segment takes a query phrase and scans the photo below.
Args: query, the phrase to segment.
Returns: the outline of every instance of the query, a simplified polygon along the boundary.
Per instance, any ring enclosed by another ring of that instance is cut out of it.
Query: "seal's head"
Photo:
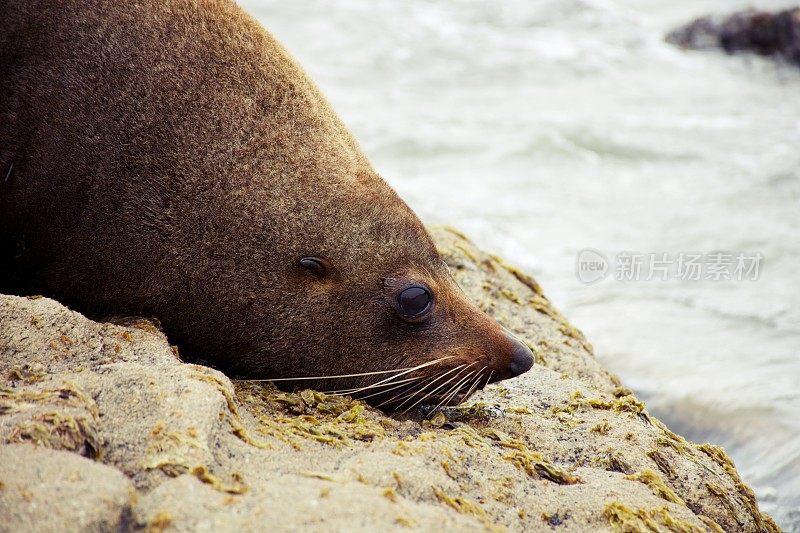
[[[421,222],[399,197],[371,170],[361,180],[340,182],[339,190],[308,190],[309,206],[297,205],[297,210],[308,212],[280,243],[292,243],[270,258],[269,281],[263,288],[263,297],[251,308],[255,321],[250,355],[236,358],[237,370],[249,376],[267,378],[346,376],[339,378],[280,382],[289,387],[308,386],[321,390],[353,391],[355,395],[377,405],[408,407],[418,402],[457,404],[488,383],[521,375],[534,364],[530,349],[478,308],[458,287]],[[264,278],[263,270],[239,273],[238,280]],[[296,223],[286,220],[288,228]]]

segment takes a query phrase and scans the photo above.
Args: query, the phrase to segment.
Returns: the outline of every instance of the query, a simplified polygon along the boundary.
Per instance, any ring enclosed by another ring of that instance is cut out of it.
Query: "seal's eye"
[[[299,260],[299,265],[313,274],[318,277],[323,277],[329,270],[329,263],[325,259],[317,257],[305,257]]]
[[[401,317],[405,319],[410,320],[421,318],[430,308],[433,301],[433,297],[430,291],[425,287],[418,285],[413,285],[400,292],[397,296],[397,304]]]

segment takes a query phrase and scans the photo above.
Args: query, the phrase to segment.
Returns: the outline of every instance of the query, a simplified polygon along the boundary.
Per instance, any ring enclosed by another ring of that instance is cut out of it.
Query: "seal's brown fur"
[[[47,293],[89,314],[154,316],[161,320],[168,335],[187,352],[244,375],[261,378],[352,373],[408,366],[448,355],[445,367],[476,361],[496,378],[507,377],[511,353],[521,347],[460,294],[420,221],[375,172],[321,94],[291,57],[258,23],[227,0],[139,0],[130,3],[107,0],[0,0],[0,219],[6,290]],[[392,309],[393,290],[412,279],[429,284],[437,298],[432,318],[421,324],[404,323]],[[328,257],[334,271],[319,279],[297,265],[303,256]],[[335,383],[339,386],[363,384],[374,377]]]

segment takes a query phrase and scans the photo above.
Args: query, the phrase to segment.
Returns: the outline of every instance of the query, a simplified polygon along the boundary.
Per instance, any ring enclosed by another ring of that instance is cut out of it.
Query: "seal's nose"
[[[506,335],[512,343],[511,358],[508,370],[512,376],[509,377],[516,377],[528,371],[533,366],[534,360],[532,351],[522,342],[510,333],[506,333]]]

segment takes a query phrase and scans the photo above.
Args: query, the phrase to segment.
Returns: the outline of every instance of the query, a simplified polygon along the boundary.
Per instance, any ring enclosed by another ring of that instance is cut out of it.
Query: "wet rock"
[[[800,67],[800,7],[774,13],[752,10],[741,12],[725,17],[702,17],[667,34],[667,41],[686,49],[700,49],[721,48],[730,54],[742,52],[750,52],[764,56],[770,56],[784,60]]]
[[[279,525],[283,530],[488,530],[631,531],[649,527],[667,531],[760,531],[776,529],[721,448],[687,442],[649,414],[644,404],[598,363],[587,340],[554,309],[535,280],[475,246],[454,229],[431,227],[437,246],[464,290],[485,310],[530,345],[539,364],[520,378],[492,385],[462,406],[440,410],[425,409],[394,418],[353,399],[305,391],[289,394],[258,382],[232,381],[216,370],[181,362],[163,334],[146,321],[132,322],[129,327],[93,322],[47,298],[0,297],[0,529],[11,523],[19,530],[51,530],[54,516],[70,527],[89,530],[127,529],[243,531]],[[104,495],[101,506],[92,487],[81,497],[63,489],[64,461],[79,464]],[[18,486],[46,495],[50,513],[31,513]]]

